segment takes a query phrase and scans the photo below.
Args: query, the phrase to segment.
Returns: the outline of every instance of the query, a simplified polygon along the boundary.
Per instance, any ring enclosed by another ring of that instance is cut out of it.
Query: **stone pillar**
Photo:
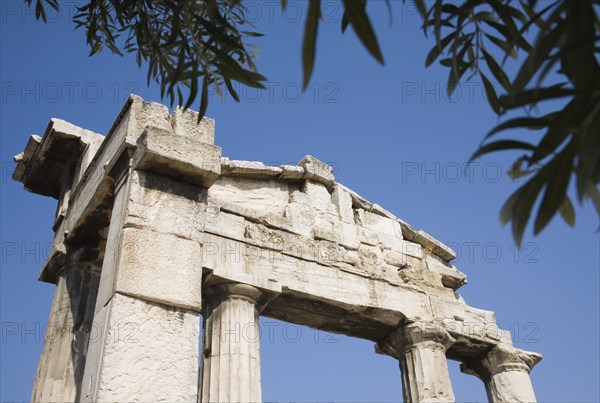
[[[388,338],[378,345],[378,351],[393,356],[399,360],[402,377],[403,389],[403,401],[408,402],[454,402],[454,396],[449,375],[446,357],[446,351],[455,341],[444,328],[437,324],[420,322],[411,322],[394,331]]]
[[[122,175],[115,175],[114,207],[111,214],[94,319],[100,332],[95,342],[90,344],[83,383],[82,400],[95,402],[136,401],[197,401],[197,396],[202,273],[201,246],[198,239],[203,220],[205,190],[170,178],[143,171],[127,171]]]
[[[497,346],[478,360],[472,360],[461,364],[461,372],[477,376],[484,381],[489,402],[536,402],[536,398],[534,393],[529,374],[531,370],[541,359],[541,355],[517,349],[511,346]]]
[[[201,402],[261,402],[261,395],[260,347],[259,334],[259,303],[265,295],[258,289],[248,285],[236,283],[229,283],[210,286],[203,290],[205,302],[204,314],[204,329],[200,393]]]
[[[93,317],[99,280],[99,268],[87,263],[69,263],[59,272],[45,339],[44,350],[38,366],[36,379],[32,394],[32,401],[37,402],[53,401],[68,402],[78,401],[79,397],[90,337],[93,332]]]

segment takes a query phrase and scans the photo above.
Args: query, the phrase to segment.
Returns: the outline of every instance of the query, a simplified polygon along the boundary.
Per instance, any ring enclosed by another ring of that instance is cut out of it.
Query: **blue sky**
[[[292,1],[283,15],[276,1],[249,2],[256,28],[267,35],[254,41],[260,46],[259,70],[269,78],[268,90],[241,89],[242,103],[212,97],[207,115],[216,119],[216,141],[226,157],[280,164],[295,163],[308,153],[334,166],[336,179],[414,226],[423,229],[452,246],[459,253],[455,263],[468,277],[470,282],[459,291],[470,305],[495,311],[499,325],[513,332],[515,346],[543,353],[544,359],[531,373],[538,401],[600,401],[599,312],[599,221],[590,204],[577,209],[577,228],[571,229],[558,217],[535,239],[528,228],[522,251],[514,247],[509,228],[499,226],[498,213],[504,201],[516,187],[504,174],[515,156],[511,153],[492,155],[465,169],[465,164],[487,131],[498,122],[487,102],[480,82],[463,84],[451,98],[444,93],[448,70],[438,65],[424,69],[424,59],[433,42],[420,31],[420,18],[412,6],[396,3],[391,27],[382,1],[370,8],[387,64],[383,68],[370,57],[350,30],[343,36],[340,31],[341,7],[337,1],[324,1],[324,22],[320,27],[315,72],[307,93],[299,93],[301,80],[300,55],[305,3]],[[54,287],[37,281],[37,274],[50,249],[56,201],[26,192],[19,183],[11,181],[12,156],[22,151],[31,133],[42,134],[50,118],[58,117],[99,133],[107,132],[130,91],[148,100],[161,101],[157,86],[146,87],[144,70],[138,70],[132,57],[119,58],[106,52],[89,59],[83,31],[74,31],[70,18],[76,1],[65,1],[63,14],[49,14],[49,25],[39,24],[20,1],[1,1],[1,89],[0,157],[2,166],[1,199],[1,368],[0,401],[29,400]],[[263,318],[262,327],[272,336],[262,340],[263,400],[268,401],[401,401],[401,379],[396,360],[375,354],[371,342],[325,333]],[[457,401],[485,401],[484,387],[477,379],[460,373],[456,362],[449,365]]]

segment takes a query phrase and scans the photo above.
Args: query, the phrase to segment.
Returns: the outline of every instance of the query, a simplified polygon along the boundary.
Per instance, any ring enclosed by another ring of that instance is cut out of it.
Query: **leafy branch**
[[[575,212],[567,190],[574,179],[578,203],[590,198],[600,215],[600,78],[599,58],[600,24],[597,12],[598,0],[556,0],[540,2],[536,0],[465,0],[461,3],[445,0],[413,0],[423,19],[423,32],[436,40],[425,60],[426,68],[436,61],[449,69],[447,91],[450,96],[468,71],[467,80],[480,76],[491,108],[499,117],[516,110],[523,110],[525,115],[504,121],[491,130],[471,159],[490,153],[507,150],[518,150],[519,154],[508,173],[513,179],[528,176],[528,181],[516,190],[502,207],[500,218],[502,225],[511,222],[515,241],[520,244],[535,205],[540,200],[534,223],[534,234],[538,234],[558,212],[569,225],[575,224]],[[79,8],[74,20],[76,26],[85,30],[92,56],[106,47],[114,54],[133,53],[139,66],[148,65],[147,82],[154,80],[160,85],[161,97],[188,107],[200,96],[200,117],[204,116],[208,103],[208,90],[211,85],[223,96],[223,86],[239,101],[232,80],[256,88],[264,88],[265,77],[257,73],[251,45],[246,45],[245,40],[262,35],[251,30],[242,0],[91,0]],[[368,52],[382,65],[384,58],[367,12],[368,0],[340,0],[344,9],[341,25],[342,33],[351,27]],[[308,0],[302,49],[303,85],[305,90],[314,70],[318,32],[321,16],[321,0]],[[512,129],[544,132],[536,145],[525,132],[522,140],[496,138],[499,133]],[[46,21],[46,6],[59,11],[58,0],[35,0],[35,14],[38,20]],[[564,102],[564,107],[542,115],[537,108],[539,103],[557,100]],[[511,80],[503,67],[509,58],[523,60],[515,76]],[[500,84],[503,93],[499,96],[490,78]],[[393,2],[384,0],[391,18]],[[530,30],[535,30],[535,40],[529,44]],[[495,54],[503,55],[502,60],[496,61]],[[287,0],[281,0],[282,9],[286,7]],[[184,103],[183,90],[189,90]],[[34,0],[23,0],[32,7]]]

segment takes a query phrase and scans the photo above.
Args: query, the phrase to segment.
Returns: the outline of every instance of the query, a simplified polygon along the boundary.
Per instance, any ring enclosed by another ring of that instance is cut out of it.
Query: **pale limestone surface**
[[[178,401],[187,402],[196,400],[198,372],[198,351],[197,347],[199,335],[199,314],[145,301],[116,293],[107,306],[103,307],[95,321],[96,327],[94,337],[90,343],[90,350],[101,350],[101,354],[93,354],[88,359],[83,385],[82,401],[123,402]]]
[[[54,118],[42,138],[33,135],[18,160],[14,177],[31,191],[58,199],[53,250],[40,275],[40,280],[58,283],[50,320],[66,322],[75,314],[94,322],[89,335],[72,325],[61,339],[59,348],[46,341],[34,389],[33,400],[142,401],[260,401],[260,343],[241,338],[225,350],[214,347],[228,341],[222,331],[205,335],[202,359],[203,376],[199,377],[199,313],[204,312],[206,325],[233,326],[241,322],[256,323],[258,314],[374,341],[380,352],[390,355],[400,362],[405,401],[450,401],[454,399],[447,372],[446,358],[462,361],[465,372],[481,377],[492,401],[534,401],[529,372],[542,356],[514,349],[509,332],[499,329],[493,312],[470,307],[457,292],[467,279],[451,262],[456,255],[448,246],[335,181],[332,167],[308,155],[295,166],[270,167],[260,162],[229,160],[214,143],[214,120],[204,119],[198,123],[195,111],[176,109],[171,115],[166,107],[131,96],[105,138]],[[74,287],[88,290],[86,295],[66,293],[61,279],[66,267],[101,267],[99,281],[83,275]],[[125,342],[121,329],[124,325],[141,330],[135,343]],[[67,362],[57,351],[70,346],[73,353]],[[244,289],[254,296],[222,290]]]

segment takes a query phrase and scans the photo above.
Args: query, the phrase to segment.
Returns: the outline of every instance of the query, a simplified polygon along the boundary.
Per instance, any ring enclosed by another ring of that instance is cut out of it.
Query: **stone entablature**
[[[198,344],[200,313],[204,314],[205,329],[217,322],[257,324],[258,314],[377,342],[377,351],[398,358],[403,376],[405,401],[452,401],[454,397],[447,373],[446,358],[462,361],[465,372],[478,375],[485,383],[491,400],[535,400],[527,373],[542,356],[513,348],[509,332],[497,328],[493,312],[471,307],[455,292],[467,279],[451,262],[456,256],[450,248],[423,231],[417,229],[335,181],[331,166],[307,155],[297,165],[269,166],[259,162],[229,160],[214,143],[214,121],[205,118],[198,124],[196,112],[176,109],[171,115],[166,107],[131,95],[106,137],[53,118],[43,137],[32,136],[24,152],[15,158],[18,163],[14,176],[30,191],[58,199],[53,250],[42,270],[39,279],[58,284],[51,316],[67,315],[65,297],[85,299],[76,312],[103,328],[101,340],[88,345],[78,336],[77,347],[63,372],[57,373],[58,349],[45,346],[32,399],[37,400],[147,400],[260,401],[260,358],[258,343],[239,342],[226,351],[210,347],[221,340],[220,332],[205,334],[203,349]],[[137,323],[147,331],[135,346],[115,336],[114,332],[125,320]],[[77,267],[78,273],[95,266],[94,275],[65,276],[65,267]],[[239,384],[225,380],[225,373],[239,377]],[[204,363],[201,377],[196,363],[200,354]],[[71,290],[88,290],[85,296]]]

